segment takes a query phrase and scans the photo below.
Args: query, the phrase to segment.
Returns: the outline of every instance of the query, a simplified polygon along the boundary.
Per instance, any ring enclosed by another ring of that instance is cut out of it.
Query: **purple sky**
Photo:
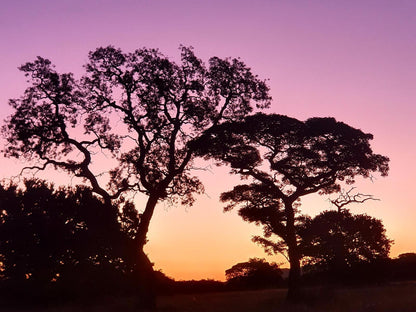
[[[224,56],[240,57],[262,78],[268,78],[274,101],[271,111],[303,119],[315,116],[332,116],[353,126],[374,134],[373,145],[375,152],[391,157],[391,171],[389,177],[358,183],[360,191],[371,193],[382,200],[352,208],[354,212],[364,212],[383,219],[389,237],[395,240],[391,256],[408,251],[416,251],[415,231],[416,209],[413,195],[415,186],[416,132],[416,1],[336,1],[332,0],[312,1],[181,1],[155,0],[143,1],[69,0],[63,1],[22,0],[2,2],[0,13],[0,120],[11,113],[7,99],[20,96],[26,86],[24,77],[16,68],[23,63],[32,60],[38,55],[51,59],[59,71],[73,71],[79,78],[89,50],[111,44],[128,51],[145,46],[157,48],[174,59],[178,57],[179,44],[194,46],[197,55],[206,61],[211,56]],[[226,178],[222,186],[217,181],[220,170],[215,169],[212,173],[204,173],[207,195],[202,196],[192,208],[168,207],[161,204],[152,223],[147,250],[156,267],[176,278],[223,278],[224,270],[253,256],[264,257],[262,250],[250,242],[251,235],[259,232],[255,227],[244,223],[234,212],[223,214],[217,194],[230,188],[235,179]],[[313,197],[303,202],[305,210],[312,214],[330,207],[326,199]],[[0,176],[6,177],[18,173],[18,163],[8,160],[1,160],[5,165],[0,168]],[[280,257],[268,260],[283,261]]]

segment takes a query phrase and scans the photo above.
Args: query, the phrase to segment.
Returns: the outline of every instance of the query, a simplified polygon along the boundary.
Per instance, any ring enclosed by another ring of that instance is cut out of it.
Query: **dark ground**
[[[316,287],[305,290],[307,294],[304,304],[289,305],[284,302],[286,290],[282,289],[275,289],[252,291],[243,291],[211,293],[179,295],[159,296],[158,301],[158,312],[206,312],[210,311],[221,312],[284,312],[369,312],[416,312],[416,282],[403,282],[379,286],[348,288],[322,288]],[[135,300],[131,297],[123,298],[108,298],[100,302],[91,303],[87,305],[73,304],[60,307],[54,307],[39,309],[10,309],[1,311],[8,312],[22,312],[39,311],[52,312],[89,311],[93,312],[122,311],[139,311],[135,306]]]

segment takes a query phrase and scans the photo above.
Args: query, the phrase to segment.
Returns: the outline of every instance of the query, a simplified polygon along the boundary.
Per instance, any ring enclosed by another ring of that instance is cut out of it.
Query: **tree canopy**
[[[129,54],[110,46],[90,52],[85,75],[78,81],[71,74],[60,74],[56,72],[50,61],[41,57],[20,67],[31,83],[21,98],[9,101],[15,111],[8,119],[3,129],[9,143],[5,150],[6,156],[23,157],[37,163],[33,168],[44,168],[49,165],[63,169],[74,175],[87,179],[95,192],[107,199],[117,198],[121,192],[131,189],[140,191],[152,197],[152,202],[174,196],[179,197],[184,205],[192,202],[191,192],[203,190],[199,180],[189,173],[193,152],[186,142],[197,137],[205,130],[225,120],[239,120],[253,109],[253,101],[260,108],[269,106],[270,100],[266,84],[257,78],[243,62],[237,59],[210,58],[208,67],[194,55],[192,48],[181,47],[181,63],[177,64],[157,50],[143,48]],[[114,169],[107,168],[110,173],[109,188],[102,187],[92,166],[97,149],[110,153],[119,163]],[[144,210],[142,228],[145,233],[149,215],[150,211]]]

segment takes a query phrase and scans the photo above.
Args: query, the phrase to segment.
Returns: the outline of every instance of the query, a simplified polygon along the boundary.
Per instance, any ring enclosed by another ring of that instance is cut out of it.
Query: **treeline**
[[[303,276],[304,285],[329,285],[352,286],[375,284],[380,284],[392,282],[411,281],[416,280],[416,253],[405,253],[400,255],[396,258],[387,258],[381,259],[371,262],[358,262],[351,266],[346,268],[342,271],[328,269],[326,270],[307,270]]]
[[[318,287],[329,286],[350,287],[368,285],[378,285],[393,282],[416,281],[416,253],[404,253],[395,258],[387,258],[369,263],[365,262],[357,263],[341,272],[336,272],[330,269],[324,270],[306,270],[302,276],[302,284],[309,287],[318,286]],[[235,266],[245,266],[250,267],[254,263],[255,265],[245,273],[231,278],[226,274],[227,280],[223,282],[210,279],[183,281],[176,281],[166,276],[162,272],[158,272],[157,284],[159,293],[164,294],[184,294],[214,292],[269,289],[270,288],[287,288],[288,284],[287,275],[283,274],[283,270],[275,267],[273,263],[268,263],[263,259],[251,259],[247,262],[240,263]],[[269,268],[264,270],[257,270],[253,267],[259,264],[264,267],[269,265]]]

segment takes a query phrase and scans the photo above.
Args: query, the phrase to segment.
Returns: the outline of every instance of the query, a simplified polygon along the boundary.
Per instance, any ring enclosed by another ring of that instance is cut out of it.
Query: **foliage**
[[[28,281],[44,284],[52,282],[79,281],[97,278],[101,275],[100,279],[107,278],[112,274],[129,274],[127,251],[131,247],[132,239],[108,210],[104,209],[102,201],[92,194],[91,190],[85,187],[55,189],[44,181],[36,180],[25,180],[23,189],[19,189],[16,185],[0,186],[0,205],[1,209],[0,220],[0,252],[2,260],[2,274],[5,279],[20,282]]]
[[[227,282],[227,284],[233,287],[244,288],[253,288],[276,287],[282,283],[282,272],[276,263],[269,263],[264,259],[255,258],[251,258],[248,262],[243,262],[235,265],[225,271]]]
[[[239,120],[253,110],[253,102],[259,108],[269,107],[270,99],[266,83],[258,79],[240,59],[211,57],[208,67],[194,55],[192,48],[181,47],[181,63],[176,63],[155,49],[142,48],[130,53],[109,46],[90,52],[85,75],[78,81],[71,74],[57,73],[50,61],[41,57],[20,67],[31,83],[21,98],[9,100],[14,112],[7,120],[3,130],[9,143],[5,149],[6,157],[22,157],[36,163],[29,169],[44,169],[49,166],[62,169],[73,175],[87,180],[95,193],[103,197],[108,206],[125,191],[139,191],[149,196],[143,211],[140,226],[135,238],[140,249],[145,244],[149,223],[158,200],[180,200],[181,204],[193,204],[192,193],[204,191],[200,181],[190,173],[194,152],[188,145],[189,141],[196,138],[205,130],[224,121]],[[114,169],[107,168],[109,186],[105,188],[92,165],[94,160],[104,153],[118,162]]]
[[[304,264],[313,266],[322,270],[344,270],[362,262],[372,263],[380,259],[387,259],[392,241],[386,237],[385,229],[381,221],[377,219],[364,214],[353,215],[347,210],[340,211],[325,211],[321,213],[313,218],[308,217],[304,219],[304,223],[299,228],[298,233],[301,239],[300,244],[300,248],[304,257]]]
[[[349,126],[332,118],[312,118],[303,122],[296,119],[274,114],[266,115],[261,113],[248,117],[243,121],[223,124],[206,133],[202,139],[195,142],[199,149],[199,154],[216,159],[221,163],[229,164],[233,173],[238,174],[243,178],[251,178],[251,183],[236,186],[233,190],[221,194],[221,200],[227,202],[226,211],[237,208],[244,220],[263,226],[264,238],[255,238],[255,241],[264,245],[268,251],[281,252],[287,250],[291,268],[289,278],[289,297],[295,298],[299,284],[301,255],[298,244],[297,229],[299,205],[301,197],[312,193],[329,194],[340,191],[341,183],[352,184],[357,176],[368,178],[378,171],[384,177],[388,172],[388,158],[374,153],[370,146],[371,135]],[[273,233],[279,237],[277,243],[269,239]]]

